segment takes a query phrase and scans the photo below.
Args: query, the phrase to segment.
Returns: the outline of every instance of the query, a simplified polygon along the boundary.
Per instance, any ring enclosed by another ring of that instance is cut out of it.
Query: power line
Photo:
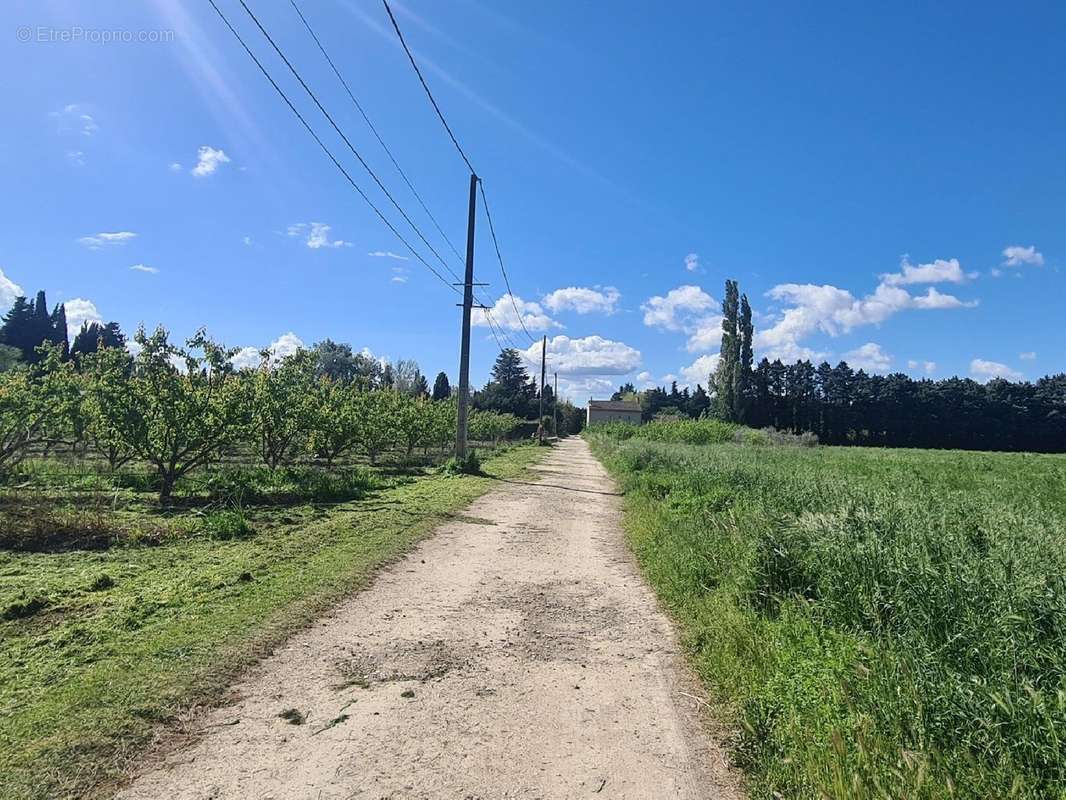
[[[405,247],[434,275],[451,290],[461,294],[450,282],[422,257],[420,253],[406,240],[360,187],[321,139],[248,46],[220,9],[214,0],[208,0],[214,10],[285,103],[332,162],[367,204]]]
[[[442,265],[456,280],[460,280],[403,209],[338,125],[275,41],[260,22],[244,0],[239,0],[240,4],[302,87],[349,149],[353,153],[370,176],[416,234]]]
[[[535,339],[526,328],[522,315],[517,306],[512,288],[511,287],[495,232],[493,223],[486,196],[483,187],[483,183],[479,180],[479,186],[486,216],[500,267],[511,302],[519,322],[523,330],[531,343],[535,343]]]
[[[449,238],[418,192],[405,172],[400,166],[393,154],[353,93],[351,89],[300,9],[295,0],[290,0],[290,3],[345,90],[354,105],[402,178],[421,207],[456,256],[462,261],[463,257]]]
[[[418,66],[404,38],[387,0],[383,0],[385,8],[404,50],[422,85],[432,105],[455,147],[472,174],[477,174],[448,124]]]

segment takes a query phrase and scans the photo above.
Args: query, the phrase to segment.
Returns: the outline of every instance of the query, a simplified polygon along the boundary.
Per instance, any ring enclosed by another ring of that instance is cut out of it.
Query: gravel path
[[[507,798],[740,798],[720,746],[713,742],[699,719],[698,689],[681,663],[676,638],[625,549],[620,528],[620,499],[608,476],[580,438],[562,441],[537,467],[538,479],[502,482],[404,558],[381,572],[373,584],[294,637],[232,688],[232,702],[194,720],[186,744],[156,758],[119,794],[119,798],[275,798],[456,798],[464,800]],[[278,716],[290,708],[305,718],[298,725]]]

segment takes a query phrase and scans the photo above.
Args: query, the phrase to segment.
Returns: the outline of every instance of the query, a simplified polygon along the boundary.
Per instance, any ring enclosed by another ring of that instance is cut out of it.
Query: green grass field
[[[226,483],[221,494],[241,493],[240,511],[211,501],[218,487],[188,487],[185,508],[160,513],[149,496],[152,488],[131,478],[116,482],[95,474],[57,476],[47,463],[35,466],[26,479],[37,488],[8,491],[4,505],[5,543],[0,558],[0,798],[79,798],[103,795],[148,741],[156,724],[173,718],[189,705],[213,701],[240,670],[340,598],[363,585],[376,567],[400,554],[433,528],[494,485],[493,477],[517,476],[544,451],[521,445],[491,457],[482,465],[486,477],[455,476],[420,470],[415,475],[365,471],[316,478],[298,470],[276,476],[225,473],[212,479]],[[18,502],[29,492],[37,503],[22,509]],[[36,553],[32,536],[43,537]]]
[[[660,431],[649,438],[622,439],[608,430],[585,433],[626,494],[627,535],[648,578],[681,625],[694,664],[722,714],[735,724],[734,754],[757,798],[1063,798],[1066,791],[1066,457],[1034,455],[776,446],[719,435],[702,447],[672,441]]]

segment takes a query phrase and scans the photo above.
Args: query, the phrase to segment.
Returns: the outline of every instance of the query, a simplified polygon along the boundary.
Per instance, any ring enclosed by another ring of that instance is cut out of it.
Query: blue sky
[[[1066,10],[1060,3],[899,5],[879,9],[853,4],[514,2],[404,0],[393,7],[440,103],[484,182],[518,306],[532,335],[549,335],[550,369],[575,401],[606,394],[621,382],[704,381],[718,351],[717,308],[725,278],[736,278],[756,309],[757,355],[821,358],[918,376],[1036,377],[1065,369],[1061,266],[1066,258],[1066,49],[1061,46]],[[77,318],[117,319],[126,330],[163,323],[179,338],[202,326],[229,346],[258,347],[333,338],[390,358],[416,358],[427,373],[457,373],[459,320],[455,296],[408,253],[326,159],[204,1],[78,2],[6,2],[0,12],[0,67],[11,77],[0,89],[7,113],[0,157],[3,173],[0,300],[42,288]],[[467,171],[431,110],[377,0],[304,0],[299,4],[397,158],[459,251],[465,248]],[[286,1],[248,0],[352,141],[452,268],[460,266],[391,165]],[[435,263],[292,79],[235,0],[217,2],[354,177],[419,251]],[[478,217],[476,274],[494,300],[505,292],[483,214]],[[472,380],[483,383],[498,348],[480,316],[473,343]],[[492,313],[516,344],[529,344],[508,297]]]

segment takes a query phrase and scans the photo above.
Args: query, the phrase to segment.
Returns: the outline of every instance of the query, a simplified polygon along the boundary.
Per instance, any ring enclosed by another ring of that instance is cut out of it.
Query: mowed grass
[[[847,448],[756,447],[733,444],[698,446],[627,440],[592,431],[585,435],[626,492],[627,535],[646,574],[683,629],[695,666],[721,710],[735,725],[734,753],[757,798],[1064,798],[1066,789],[1066,458],[1057,456]]]
[[[105,796],[148,742],[157,723],[172,719],[191,705],[214,701],[240,670],[339,599],[363,585],[377,567],[405,551],[440,522],[495,485],[494,479],[518,475],[542,454],[536,447],[519,446],[484,461],[485,476],[450,476],[431,472],[418,477],[385,477],[380,487],[350,502],[263,507],[239,513],[250,529],[222,525],[222,539],[213,528],[190,521],[196,512],[180,514],[159,537],[114,544],[105,549],[38,552],[0,550],[0,797],[9,799]]]

